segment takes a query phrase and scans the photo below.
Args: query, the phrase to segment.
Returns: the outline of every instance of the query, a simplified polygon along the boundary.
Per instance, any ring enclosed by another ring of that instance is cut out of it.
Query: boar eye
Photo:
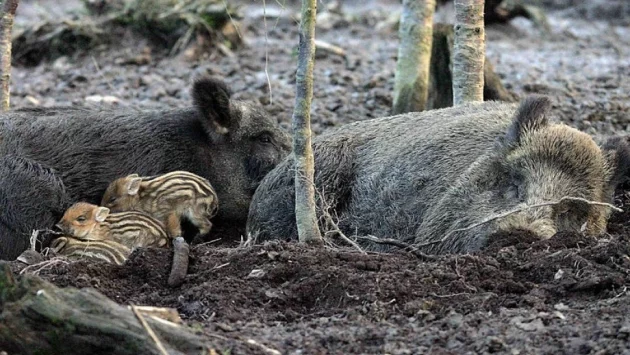
[[[113,203],[116,201],[116,197],[111,197],[108,201],[108,203],[112,204]]]
[[[262,143],[267,144],[271,143],[271,138],[269,134],[265,133],[263,133],[257,137],[257,140]]]
[[[86,219],[86,217],[84,216],[80,216],[75,219],[79,222],[84,222]]]

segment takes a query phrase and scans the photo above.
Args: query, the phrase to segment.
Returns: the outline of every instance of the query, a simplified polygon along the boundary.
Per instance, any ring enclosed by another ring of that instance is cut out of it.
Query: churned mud
[[[248,354],[296,353],[311,354],[387,353],[392,354],[443,353],[521,353],[616,354],[630,351],[630,243],[630,184],[619,189],[614,202],[625,211],[613,215],[606,235],[598,239],[562,233],[542,242],[524,231],[494,236],[487,250],[476,254],[444,256],[426,262],[406,253],[364,255],[352,249],[311,249],[296,244],[272,243],[247,247],[226,247],[215,243],[192,246],[189,272],[182,286],[173,289],[167,286],[172,255],[168,250],[139,249],[124,266],[85,262],[60,262],[30,270],[59,286],[92,287],[119,303],[177,308],[186,323],[209,338],[219,353]],[[285,127],[289,127],[294,94],[297,34],[294,8],[269,4],[265,12],[259,1],[244,10],[242,34],[248,45],[234,52],[234,58],[217,53],[201,58],[172,57],[130,33],[119,44],[12,71],[12,107],[64,105],[117,105],[135,108],[159,108],[189,105],[188,87],[193,73],[200,70],[223,76],[239,97],[259,100]],[[569,10],[559,1],[547,1],[552,33],[545,35],[525,19],[487,28],[487,53],[507,87],[521,96],[531,92],[549,94],[555,101],[555,118],[596,135],[625,134],[630,128],[630,25],[626,18],[596,11],[605,1],[593,1],[593,8]],[[316,134],[344,123],[388,115],[391,106],[398,35],[389,18],[397,2],[366,1],[373,9],[350,2],[342,16],[332,11],[319,22],[317,38],[343,48],[346,56],[321,51],[317,57],[312,125]],[[21,0],[26,22],[38,20],[38,6],[54,6],[54,2]],[[122,59],[138,56],[145,46],[149,61],[144,64],[121,64]],[[18,273],[25,266],[13,261],[12,268]],[[100,102],[95,95],[115,97]],[[618,3],[620,11],[627,11],[623,1]]]

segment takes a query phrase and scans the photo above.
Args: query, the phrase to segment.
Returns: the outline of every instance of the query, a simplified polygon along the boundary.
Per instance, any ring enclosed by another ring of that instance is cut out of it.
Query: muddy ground
[[[628,185],[618,191],[615,203],[626,211],[613,215],[607,235],[598,240],[576,235],[560,234],[547,241],[537,241],[525,232],[496,236],[490,248],[478,254],[440,257],[436,260],[421,260],[404,253],[362,255],[350,249],[307,249],[294,244],[273,243],[245,248],[229,248],[212,244],[193,247],[190,273],[180,289],[165,288],[171,254],[166,250],[144,249],[136,251],[126,265],[120,266],[84,262],[54,264],[37,272],[58,286],[93,287],[120,303],[176,307],[188,325],[207,335],[217,349],[235,354],[268,353],[262,347],[246,343],[247,338],[283,353],[306,354],[388,353],[393,354],[443,353],[530,353],[607,354],[630,353],[630,292],[630,234]],[[269,3],[264,12],[259,0],[244,9],[241,32],[248,45],[230,57],[213,52],[203,58],[172,57],[135,34],[122,33],[118,43],[32,67],[15,67],[12,79],[12,107],[64,105],[110,105],[94,102],[94,95],[117,97],[117,105],[143,109],[185,106],[190,102],[188,87],[194,72],[205,71],[224,76],[238,97],[257,99],[288,128],[294,95],[296,29],[295,10]],[[487,54],[507,87],[521,96],[531,92],[549,94],[555,101],[555,118],[598,136],[630,132],[630,12],[626,1],[603,1],[579,2],[546,0],[552,33],[544,34],[525,19],[487,28]],[[396,1],[349,2],[342,17],[331,12],[320,18],[317,38],[344,48],[346,57],[320,52],[317,57],[313,117],[315,134],[344,123],[388,115],[391,106],[398,36],[389,19],[398,6]],[[75,10],[78,2],[65,2],[62,9],[53,1],[22,0],[18,14],[18,26],[39,21],[40,16],[55,16]],[[150,49],[150,63],[121,65],[120,60],[136,57],[145,47]],[[436,18],[446,20],[453,14],[443,8]],[[16,273],[23,266],[13,263]]]

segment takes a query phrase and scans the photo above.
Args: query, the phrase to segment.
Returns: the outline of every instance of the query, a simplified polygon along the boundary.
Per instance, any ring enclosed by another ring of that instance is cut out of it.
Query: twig
[[[331,234],[336,234],[343,240],[355,248],[361,253],[365,255],[367,255],[367,253],[354,241],[345,235],[340,229],[336,223],[332,220],[332,215],[331,217],[329,213],[325,212],[323,214],[332,228],[331,230],[325,232],[325,236],[326,236],[330,233]]]
[[[430,295],[437,298],[448,298],[465,295],[470,295],[470,293],[466,292],[456,293],[452,294],[440,295],[437,294],[432,292],[428,294]]]
[[[216,243],[217,242],[221,241],[221,238],[219,238],[206,242],[197,244],[192,247],[192,249],[196,249],[202,246],[204,246]]]
[[[557,201],[548,202],[526,206],[508,211],[497,215],[492,216],[480,222],[470,225],[466,227],[453,230],[447,233],[444,237],[440,239],[418,244],[414,244],[415,247],[419,248],[443,242],[456,233],[466,231],[488,223],[498,219],[504,218],[510,215],[534,208],[557,205],[565,201],[576,201],[585,203],[589,205],[596,206],[607,207],[618,212],[623,212],[623,210],[609,203],[593,201],[578,197],[566,196]]]
[[[106,79],[99,65],[94,56],[91,56],[92,61],[98,74],[102,79]],[[115,91],[110,81],[111,80],[105,80],[106,83],[110,89],[113,94]]]
[[[266,353],[274,355],[280,355],[283,354],[279,351],[266,346],[265,345],[258,342],[253,339],[247,339],[245,343],[250,344],[258,347]]]
[[[30,245],[30,249],[33,251],[36,251],[36,245],[40,231],[41,230],[33,230],[29,240]]]
[[[316,49],[331,53],[342,57],[346,57],[346,54],[343,48],[340,47],[321,40],[315,40],[315,43]]]
[[[227,266],[231,264],[230,263],[229,261],[228,263],[226,263],[216,266],[211,269],[211,271],[217,270]]]
[[[39,234],[43,232],[50,234],[59,236],[63,234],[63,233],[56,231],[48,229],[39,229],[37,230],[33,230],[29,239],[30,247],[31,250],[35,251],[36,249],[37,242],[39,241]]]
[[[177,310],[173,308],[160,307],[146,306],[135,306],[136,310],[142,314],[146,316],[153,317],[157,319],[162,319],[170,322],[176,324],[182,324],[183,322]],[[131,305],[127,308],[131,309]]]
[[[324,237],[326,237],[330,234],[336,234],[343,240],[358,250],[361,254],[367,255],[367,252],[362,249],[357,243],[348,237],[342,232],[332,216],[329,211],[330,207],[325,198],[325,195],[323,189],[320,193],[318,190],[315,190],[319,195],[321,206],[320,208],[322,216],[331,229],[324,233]]]
[[[267,80],[267,82],[269,90],[269,101],[270,99],[269,105],[273,104],[273,100],[271,83],[269,74],[268,69],[268,32],[266,12],[266,2],[267,1],[263,0],[263,19],[265,35],[265,69],[264,69]]]
[[[144,318],[137,309],[135,305],[131,304],[130,305],[132,311],[143,327],[155,343],[159,351],[162,355],[168,355],[168,353],[157,336],[151,328]]]
[[[241,35],[240,31],[236,22],[233,18],[230,11],[229,11],[227,2],[225,1],[227,0],[223,0],[226,12],[227,13],[230,20],[235,29],[238,36],[241,40],[243,40],[243,36]]]
[[[61,258],[52,258],[54,259],[46,260],[36,264],[30,265],[26,267],[20,271],[20,275],[29,272],[33,275],[37,275],[43,270],[46,268],[51,267],[54,265],[59,264],[69,264],[69,262]],[[29,271],[32,269],[36,269],[34,268],[38,268],[32,272]]]
[[[437,256],[427,254],[422,252],[416,247],[394,239],[388,238],[380,238],[370,235],[365,236],[358,236],[358,238],[370,241],[374,243],[381,244],[392,245],[402,249],[409,252],[413,254],[419,258],[426,260],[438,260]]]
[[[250,233],[248,233],[246,241],[245,239],[244,241],[241,235],[241,240],[239,244],[239,248],[244,248],[252,245],[256,243],[257,235],[253,235]]]

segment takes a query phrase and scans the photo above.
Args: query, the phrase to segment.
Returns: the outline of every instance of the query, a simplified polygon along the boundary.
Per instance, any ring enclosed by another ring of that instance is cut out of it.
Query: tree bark
[[[211,345],[184,326],[158,320],[150,315],[141,318],[135,315],[133,311],[116,303],[93,289],[59,288],[33,275],[22,275],[18,283],[14,278],[7,263],[0,263],[0,350],[15,354],[160,354],[159,346],[148,332],[152,330],[159,342],[170,354],[200,354]],[[142,320],[146,321],[147,327],[143,326]]]
[[[292,121],[294,135],[293,144],[293,151],[296,163],[295,180],[295,210],[299,241],[303,243],[321,243],[322,239],[317,221],[315,205],[314,180],[314,160],[311,142],[310,113],[313,90],[313,74],[315,47],[314,40],[316,9],[316,0],[302,0],[301,18],[299,32],[299,41],[298,64],[296,76],[296,98]]]
[[[455,21],[454,32],[455,30],[453,61],[453,106],[460,105],[467,102],[479,101],[483,100],[485,49],[484,12],[484,0],[455,0]]]
[[[421,111],[425,109],[428,95],[429,73],[433,35],[433,17],[436,4],[435,0],[404,0],[399,32],[400,40],[395,78],[393,114]]]
[[[6,111],[9,109],[10,101],[10,86],[11,64],[12,31],[15,14],[20,0],[5,0],[2,4],[2,12],[0,20],[0,111]]]

